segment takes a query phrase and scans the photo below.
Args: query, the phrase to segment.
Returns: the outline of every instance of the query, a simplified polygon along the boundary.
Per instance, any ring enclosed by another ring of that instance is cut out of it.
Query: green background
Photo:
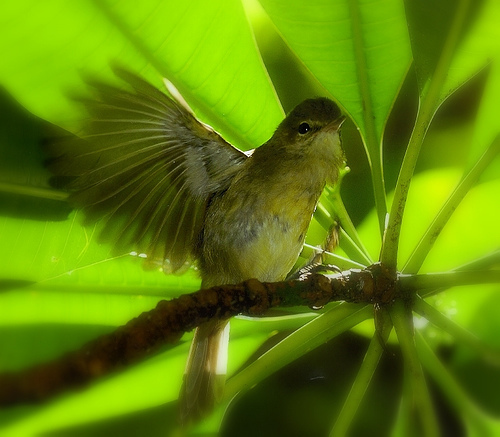
[[[350,118],[343,127],[343,140],[350,171],[343,180],[340,195],[372,260],[378,259],[381,244],[379,220],[384,208],[375,209],[373,189],[383,178],[376,168],[384,168],[386,191],[392,192],[420,104],[443,73],[431,112],[440,108],[426,136],[412,183],[401,235],[398,266],[402,265],[463,173],[474,163],[499,132],[498,101],[500,94],[498,2],[421,2],[421,9],[396,0],[358,1],[351,0],[238,2],[225,0],[177,2],[169,1],[31,1],[4,2],[0,7],[1,99],[0,152],[0,370],[15,370],[56,357],[154,307],[158,300],[197,290],[199,281],[193,269],[183,276],[169,276],[143,267],[142,260],[128,254],[112,255],[110,247],[97,243],[94,229],[82,227],[80,213],[71,210],[61,193],[50,187],[40,143],[53,124],[77,133],[83,112],[70,96],[87,92],[81,77],[89,74],[115,81],[108,64],[117,61],[163,89],[162,76],[171,80],[199,116],[239,148],[250,149],[265,141],[288,110],[308,96],[325,95],[335,99]],[[97,382],[86,391],[66,394],[44,405],[17,407],[0,411],[0,435],[161,435],[176,428],[176,400],[191,336],[187,334],[179,344],[128,370]],[[342,405],[374,330],[372,320],[298,359],[239,398],[231,405],[222,426],[222,435],[327,435]],[[422,265],[422,272],[446,271],[498,249],[500,241],[498,192],[500,163],[497,155],[461,203]],[[498,426],[498,367],[423,320],[416,326],[468,393],[468,399],[490,415],[482,422],[494,436]],[[391,341],[354,423],[351,433],[401,434],[402,359],[395,341]],[[498,285],[456,287],[431,298],[427,301],[488,344],[498,347]],[[288,318],[256,320],[239,319],[232,323],[229,374],[318,314],[307,312]],[[460,435],[478,430],[462,420],[461,413],[431,380],[430,388],[442,428],[450,435]],[[319,245],[326,233],[324,216],[313,222],[306,242]],[[199,436],[216,428],[221,411],[192,431]],[[455,11],[469,7],[463,27],[456,29]],[[384,157],[379,157],[383,139]]]

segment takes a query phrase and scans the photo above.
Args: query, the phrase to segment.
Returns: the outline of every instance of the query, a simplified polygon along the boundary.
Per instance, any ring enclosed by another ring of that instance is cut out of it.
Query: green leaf
[[[493,159],[498,156],[500,149],[500,137],[497,137],[472,169],[464,175],[435,217],[433,221],[420,240],[417,246],[402,269],[402,273],[417,273],[435,241],[439,236],[442,231],[457,208],[484,171],[490,164]]]
[[[466,20],[465,31],[467,32],[458,46],[448,70],[441,94],[442,99],[446,98],[480,70],[490,63],[498,63],[500,50],[500,29],[498,25],[500,18],[500,3],[495,0],[474,0],[469,3]]]
[[[491,66],[491,70],[488,76],[480,106],[478,110],[473,136],[471,142],[471,147],[469,155],[469,161],[470,165],[474,164],[500,133],[500,124],[498,120],[498,96],[500,96],[500,54]],[[498,155],[486,171],[490,178],[497,178],[500,170],[500,160]]]
[[[40,146],[48,128],[48,124],[29,113],[16,102],[4,90],[0,89],[0,112],[2,116],[0,120],[0,214],[9,216],[34,218],[42,220],[65,220],[71,209],[65,200],[67,195],[51,188],[48,182],[50,175],[43,165],[44,157]]]
[[[361,130],[363,137],[368,138],[379,145],[384,126],[397,93],[405,76],[410,60],[410,51],[403,9],[400,1],[386,0],[378,0],[374,2],[342,0],[326,0],[318,2],[289,1],[284,8],[282,2],[275,0],[262,0],[261,3],[288,44],[318,81],[334,96],[347,111]]]
[[[86,0],[75,3],[58,0],[42,3],[31,0],[4,3],[0,17],[0,47],[3,65],[0,80],[23,105],[38,116],[65,127],[74,126],[71,120],[78,117],[74,107],[65,96],[66,91],[82,88],[80,70],[110,76],[109,61],[116,61],[141,73],[160,88],[162,75],[172,81],[190,104],[211,124],[242,148],[254,147],[267,140],[282,117],[282,111],[258,53],[241,3],[221,0],[185,2],[147,0],[139,3],[131,1]]]
[[[416,74],[421,96],[429,85],[429,82],[439,76],[442,81],[442,87],[439,100],[442,101],[486,64],[497,53],[499,46],[498,38],[499,34],[497,23],[500,16],[500,10],[498,2],[489,0],[447,0],[436,2],[425,0],[416,2],[411,0],[405,2]]]
[[[411,404],[420,420],[420,424],[423,435],[430,436],[439,436],[439,428],[436,411],[433,404],[427,385],[421,364],[417,353],[414,336],[414,328],[411,311],[407,309],[402,301],[398,301],[390,308],[390,315],[396,332],[403,357],[405,361],[405,377],[408,378],[412,400]]]
[[[260,0],[263,6],[287,43],[307,68],[334,98],[345,108],[360,130],[372,169],[372,177],[381,230],[386,216],[385,192],[382,165],[381,138],[391,109],[406,74],[411,57],[403,7],[399,0],[356,1],[352,0],[327,0],[316,2],[290,1],[283,8],[283,2],[275,0]]]
[[[500,243],[500,228],[495,224],[500,213],[500,205],[494,201],[500,188],[500,179],[473,187],[456,210],[432,248],[423,265],[421,272],[427,272],[446,271],[471,261],[499,247]],[[401,241],[399,255],[399,262],[406,260],[421,237],[460,178],[460,172],[452,169],[424,172],[414,177],[407,202],[407,209],[401,233]],[[373,210],[358,229],[360,237],[373,257],[380,251],[380,243],[376,235],[376,217]]]
[[[475,72],[471,67],[475,68],[486,63],[487,58],[477,45],[484,38],[475,38],[484,21],[490,18],[482,16],[477,26],[473,25],[481,9],[481,3],[470,0],[448,1],[438,3],[435,14],[428,14],[436,4],[429,2],[417,2],[407,1],[406,5],[414,63],[421,100],[415,123],[398,177],[394,198],[385,232],[381,255],[381,261],[389,267],[396,268],[401,227],[408,191],[423,141],[432,120],[439,106],[454,88]],[[476,52],[470,57],[471,46],[466,50],[458,50],[464,39],[472,39]]]

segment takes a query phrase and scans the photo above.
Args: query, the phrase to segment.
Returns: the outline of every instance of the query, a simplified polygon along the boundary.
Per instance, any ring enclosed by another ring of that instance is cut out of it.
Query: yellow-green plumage
[[[284,278],[293,266],[302,248],[306,232],[319,197],[327,181],[334,183],[338,176],[338,172],[344,161],[338,132],[340,113],[333,103],[325,99],[318,99],[305,102],[291,113],[268,142],[256,149],[252,156],[243,163],[226,191],[212,200],[205,218],[202,247],[200,253],[200,265],[205,279],[212,285],[237,282],[253,277],[263,281],[276,281]],[[308,137],[298,134],[298,126],[305,121],[318,130]],[[313,111],[319,112],[321,117],[310,113]],[[306,111],[309,115],[300,110],[307,105]],[[322,129],[331,123],[330,130]]]

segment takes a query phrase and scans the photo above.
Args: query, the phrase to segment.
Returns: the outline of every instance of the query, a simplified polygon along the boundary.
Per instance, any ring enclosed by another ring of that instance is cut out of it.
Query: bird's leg
[[[329,232],[321,249],[316,250],[312,255],[307,264],[288,276],[286,280],[300,279],[310,274],[322,272],[329,272],[333,271],[339,273],[343,272],[337,266],[330,264],[324,264],[326,252],[332,252],[338,244],[339,226],[338,222],[335,222],[330,228]]]

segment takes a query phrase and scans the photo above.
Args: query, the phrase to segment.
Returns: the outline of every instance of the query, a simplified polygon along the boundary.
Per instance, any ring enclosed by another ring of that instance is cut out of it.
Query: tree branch
[[[299,279],[273,283],[262,283],[253,278],[240,284],[219,286],[189,294],[167,301],[161,300],[155,308],[138,316],[109,334],[100,337],[88,343],[78,350],[66,354],[55,360],[20,371],[0,374],[0,406],[10,406],[44,401],[66,390],[81,387],[100,377],[121,369],[157,352],[163,345],[176,343],[184,334],[205,322],[215,319],[223,320],[241,314],[259,317],[271,308],[297,306],[321,307],[332,301],[344,301],[354,303],[369,303],[381,305],[393,302],[398,297],[410,297],[419,290],[474,283],[496,282],[500,279],[498,270],[477,272],[456,272],[441,274],[415,275],[398,275],[377,262],[364,270],[352,269],[329,277],[315,273],[309,273]],[[329,269],[319,266],[321,272]]]
[[[380,265],[376,264],[364,270],[350,270],[330,278],[319,274],[310,274],[300,280],[271,283],[264,283],[251,279],[240,284],[220,286],[200,291],[167,301],[160,301],[155,308],[138,316],[109,334],[100,337],[88,343],[78,350],[66,354],[58,359],[20,371],[0,374],[0,406],[7,406],[44,401],[66,390],[83,386],[97,378],[123,368],[158,351],[161,346],[178,342],[182,335],[203,323],[215,319],[226,319],[239,314],[254,316],[263,315],[269,308],[305,305],[311,307],[320,307],[332,301],[387,303],[394,299],[396,278]]]

